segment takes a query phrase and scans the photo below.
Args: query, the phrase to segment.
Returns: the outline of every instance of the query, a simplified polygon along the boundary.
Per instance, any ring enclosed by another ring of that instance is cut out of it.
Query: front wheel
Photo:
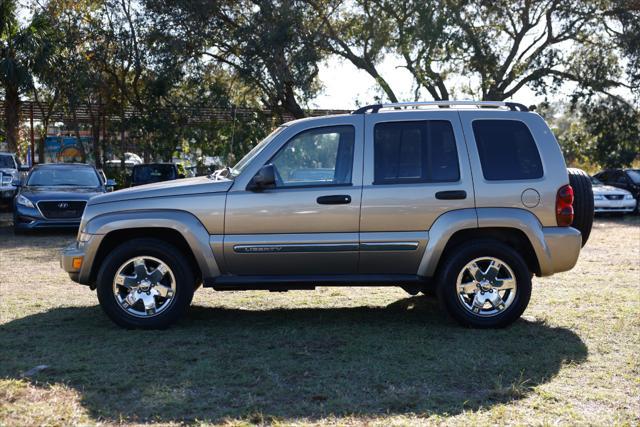
[[[527,307],[531,294],[531,275],[525,261],[513,248],[496,241],[477,241],[453,251],[440,270],[438,284],[438,297],[448,313],[462,325],[480,328],[495,328],[507,326],[519,318]]]
[[[174,246],[157,239],[134,239],[119,246],[105,258],[97,276],[97,292],[99,301],[106,314],[119,326],[127,328],[160,329],[168,327],[182,316],[190,304],[193,295],[195,279],[188,263]]]

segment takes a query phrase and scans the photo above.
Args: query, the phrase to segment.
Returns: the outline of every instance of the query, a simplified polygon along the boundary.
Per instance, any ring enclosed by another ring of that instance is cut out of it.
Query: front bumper
[[[74,219],[46,219],[37,208],[31,208],[26,206],[15,204],[14,211],[14,224],[16,229],[23,230],[52,229],[77,229],[80,224],[80,218]]]
[[[70,278],[75,282],[86,285],[92,285],[91,280],[91,267],[98,247],[102,239],[103,235],[90,235],[88,240],[82,243],[76,242],[64,248],[61,254],[60,265],[69,275]],[[79,258],[82,260],[80,267],[74,264],[74,260]]]
[[[0,186],[0,199],[4,202],[6,202],[12,200],[15,196],[16,191],[16,187],[12,186]]]
[[[632,212],[635,208],[637,203],[635,199],[627,200],[624,199],[620,200],[603,200],[594,200],[594,212],[598,213],[613,212]]]

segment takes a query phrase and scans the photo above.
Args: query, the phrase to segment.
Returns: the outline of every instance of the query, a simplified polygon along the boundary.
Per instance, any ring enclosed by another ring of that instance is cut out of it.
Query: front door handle
[[[466,191],[462,190],[458,190],[460,191],[445,191],[437,192],[435,195],[436,198],[442,200],[459,200],[466,199]]]
[[[320,204],[334,205],[341,204],[347,204],[351,203],[351,196],[347,195],[330,195],[328,196],[322,196],[317,198],[317,203]]]

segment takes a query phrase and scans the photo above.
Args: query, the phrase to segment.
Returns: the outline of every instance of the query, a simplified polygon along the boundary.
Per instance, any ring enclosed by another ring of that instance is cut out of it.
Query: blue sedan
[[[78,228],[87,201],[93,196],[107,192],[114,182],[109,181],[105,182],[93,166],[85,164],[41,164],[32,168],[24,183],[18,183],[18,191],[14,201],[14,228],[16,232],[39,229],[60,228]]]

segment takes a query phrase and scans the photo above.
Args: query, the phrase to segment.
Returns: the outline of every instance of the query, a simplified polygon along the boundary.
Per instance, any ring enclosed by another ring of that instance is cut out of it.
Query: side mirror
[[[185,174],[180,173],[177,175],[178,179],[182,179],[186,177]]]
[[[21,165],[18,167],[18,171],[21,172],[28,172],[30,169],[30,167],[26,165]]]
[[[253,191],[261,191],[265,189],[275,187],[276,182],[275,175],[275,167],[271,164],[267,164],[261,168],[257,174],[253,177],[248,186],[246,190]]]
[[[13,179],[11,183],[12,186],[19,187],[22,185],[22,181],[19,179]]]
[[[115,186],[116,186],[116,181],[113,179],[107,179],[106,182],[105,186],[108,192],[113,191]]]

